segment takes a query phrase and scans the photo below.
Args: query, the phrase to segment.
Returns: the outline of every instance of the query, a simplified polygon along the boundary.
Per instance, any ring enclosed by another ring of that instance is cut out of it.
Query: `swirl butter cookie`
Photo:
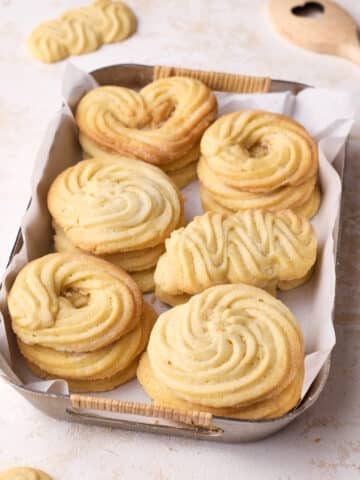
[[[8,305],[14,332],[24,344],[39,345],[60,351],[81,352],[89,352],[107,346],[135,328],[139,322],[143,303],[141,293],[137,285],[125,272],[103,260],[87,255],[56,253],[39,258],[27,264],[17,276],[8,297]]]
[[[318,157],[316,143],[303,127],[288,117],[274,113],[254,110],[246,110],[228,114],[221,117],[206,130],[201,141],[201,160],[225,185],[250,192],[268,192],[284,186],[297,186],[311,179],[316,175],[318,167]]]
[[[137,375],[145,390],[156,403],[187,408],[191,406],[220,415],[234,416],[240,418],[269,418],[282,415],[293,408],[299,402],[303,380],[304,364],[303,338],[295,317],[283,303],[262,290],[254,287],[238,284],[212,287],[191,298],[188,303],[176,307],[160,315],[151,333],[147,350],[140,362]]]
[[[110,345],[91,352],[78,353],[57,351],[50,348],[37,345],[27,345],[18,338],[18,343],[20,351],[26,360],[48,374],[59,378],[76,380],[81,381],[91,381],[100,380],[113,377],[126,370],[146,347],[150,333],[156,319],[156,315],[154,311],[148,304],[144,303],[144,307],[140,321],[137,326],[133,330],[114,342]]]
[[[123,40],[132,34],[136,28],[136,18],[130,9],[123,3],[119,1],[113,2],[109,0],[97,0],[89,6],[71,10],[66,12],[57,19],[44,22],[37,26],[32,32],[28,40],[28,47],[31,54],[34,58],[45,63],[57,62],[69,56],[82,54],[96,50],[103,44],[117,42]]]
[[[254,209],[265,209],[273,211],[277,211],[290,208],[301,213],[305,213],[308,218],[313,216],[317,212],[320,201],[319,189],[316,185],[316,176],[314,176],[300,185],[294,186],[287,185],[267,192],[250,192],[245,190],[241,190],[225,183],[220,177],[211,170],[205,161],[201,161],[198,166],[198,175],[201,183],[200,192],[202,204],[205,210],[211,210],[227,212],[236,212],[241,210]]]
[[[41,470],[30,467],[14,467],[0,473],[0,480],[53,480],[48,474]]]
[[[232,215],[209,212],[196,218],[185,227],[174,232],[166,242],[166,251],[159,259],[155,273],[156,294],[167,303],[177,303],[177,298],[181,301],[188,295],[192,295],[216,284],[235,283],[244,283],[271,290],[286,282],[304,279],[316,261],[317,241],[313,228],[307,219],[289,210],[274,213],[262,210],[248,210]],[[289,289],[291,284],[287,283]]]
[[[189,152],[196,147],[204,131],[216,117],[217,109],[216,98],[209,88],[199,81],[194,79],[183,77],[172,77],[154,81],[146,86],[138,93],[133,90],[117,86],[101,86],[90,91],[79,102],[76,112],[76,121],[82,134],[102,148],[141,159],[147,162],[163,166],[169,164],[180,169],[180,165],[173,162],[183,162]]]
[[[70,391],[78,393],[101,392],[111,391],[136,377],[136,373],[139,361],[137,357],[129,366],[112,376],[101,379],[91,380],[84,380],[64,379],[67,381]],[[27,362],[28,367],[34,375],[42,379],[53,380],[57,378],[56,376],[46,373],[34,364],[28,361]]]
[[[62,172],[51,185],[48,195],[48,208],[54,220],[64,231],[73,244],[85,251],[99,255],[142,250],[156,246],[163,242],[183,220],[183,202],[180,192],[167,176],[158,168],[138,160],[121,157],[116,159],[102,158],[84,160]]]
[[[197,143],[190,151],[178,160],[159,166],[174,182],[178,188],[182,188],[196,178],[197,163],[200,156],[200,147]],[[109,157],[115,159],[121,154],[119,152],[115,152],[108,148],[102,147],[85,135],[81,133],[79,135],[79,141],[83,150],[84,158],[103,157]]]
[[[127,271],[139,287],[142,292],[145,293],[154,290],[154,272],[157,261],[165,249],[164,242],[151,248],[127,252],[123,252],[99,256],[99,257],[108,262]],[[72,244],[62,229],[53,222],[55,232],[54,237],[54,249],[56,252],[75,253],[85,253],[80,249]]]
[[[155,283],[154,279],[155,267],[153,267],[146,270],[143,270],[134,272],[130,272],[129,274],[137,284],[143,293],[147,293],[153,291],[155,288]]]
[[[165,245],[162,243],[151,248],[126,252],[121,252],[107,255],[105,254],[99,257],[111,263],[120,268],[132,273],[151,269],[157,264],[158,259],[165,250]],[[53,223],[54,233],[54,248],[56,252],[75,253],[86,253],[71,243],[71,242],[61,227]]]
[[[158,380],[149,361],[148,353],[144,353],[141,357],[137,369],[137,378],[149,397],[153,399],[156,405],[174,408],[208,412],[214,415],[243,419],[249,419],[256,420],[274,418],[281,416],[293,408],[299,400],[299,393],[302,387],[304,375],[304,370],[300,369],[294,381],[292,382],[278,394],[266,399],[253,403],[248,406],[236,407],[209,407],[180,399],[173,393],[173,391]]]
[[[309,181],[297,187],[283,187],[275,191],[266,194],[262,193],[244,192],[238,191],[234,202],[223,197],[218,197],[201,185],[200,190],[201,203],[204,211],[213,211],[222,213],[233,214],[240,211],[252,208],[261,209],[265,209],[271,211],[280,211],[286,209],[292,209],[297,215],[302,215],[310,219],[316,214],[319,208],[321,200],[320,188],[316,185],[313,188],[313,181]]]
[[[303,203],[294,208],[294,211],[296,214],[304,216],[309,219],[315,216],[319,209],[321,202],[321,197],[320,186],[316,185],[310,197]]]

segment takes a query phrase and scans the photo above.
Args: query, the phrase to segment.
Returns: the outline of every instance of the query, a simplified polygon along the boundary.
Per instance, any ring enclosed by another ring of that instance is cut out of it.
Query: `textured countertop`
[[[333,357],[330,379],[317,404],[303,416],[277,435],[256,444],[224,445],[63,423],[49,418],[37,411],[8,386],[0,381],[0,470],[13,465],[26,464],[43,468],[57,480],[138,479],[167,480],[187,479],[250,478],[254,480],[293,480],[358,479],[360,470],[360,195],[360,137],[355,132],[348,158],[336,315],[337,344]],[[274,34],[267,24],[262,0],[128,0],[139,18],[138,33],[128,41],[103,48],[97,52],[73,59],[74,63],[87,70],[112,63],[176,64],[183,66],[265,75],[360,93],[360,68],[342,59],[312,54],[287,44]],[[0,240],[0,267],[3,272],[23,212],[29,197],[29,181],[36,152],[47,125],[60,103],[60,85],[64,64],[44,65],[32,61],[26,54],[24,42],[30,30],[39,21],[53,17],[67,8],[88,3],[80,0],[0,0],[0,217],[2,221]],[[358,1],[346,0],[339,2],[351,12],[360,24],[360,6]],[[354,99],[360,105],[359,96]]]

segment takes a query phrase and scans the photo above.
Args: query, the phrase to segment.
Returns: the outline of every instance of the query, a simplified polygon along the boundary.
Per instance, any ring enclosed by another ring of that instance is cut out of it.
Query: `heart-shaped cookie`
[[[124,153],[154,164],[163,165],[178,160],[189,152],[199,140],[203,132],[216,117],[217,109],[216,97],[208,87],[198,80],[184,77],[172,77],[155,81],[149,84],[138,93],[133,90],[116,86],[104,86],[93,89],[82,98],[77,108],[76,118],[80,131],[98,144],[115,152]]]

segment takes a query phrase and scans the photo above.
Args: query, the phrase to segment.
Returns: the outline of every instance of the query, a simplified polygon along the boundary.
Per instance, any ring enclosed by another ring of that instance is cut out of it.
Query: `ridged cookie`
[[[316,143],[302,126],[286,116],[269,112],[254,110],[245,110],[228,114],[221,117],[206,130],[201,141],[201,155],[200,164],[206,165],[218,179],[227,186],[250,192],[269,192],[285,186],[298,186],[316,176],[318,165],[318,156]]]
[[[307,208],[305,212],[315,214],[317,210],[314,200],[319,198],[319,191],[316,185],[317,179],[315,175],[299,185],[294,186],[288,185],[264,192],[256,192],[243,190],[226,183],[223,178],[213,172],[209,167],[205,161],[200,161],[198,165],[198,175],[201,186],[200,191],[202,202],[207,210],[225,211],[236,212],[240,210],[253,209],[265,209],[273,211],[277,211],[290,208],[294,210],[303,209],[305,205],[311,204],[313,208]]]
[[[14,467],[0,473],[0,480],[53,480],[48,474],[41,470],[30,467]]]
[[[81,352],[89,352],[107,346],[135,328],[139,323],[143,302],[141,292],[136,284],[127,273],[104,261],[87,255],[54,253],[39,258],[27,264],[17,276],[9,294],[8,305],[14,331],[21,341],[29,345],[39,345],[60,351]]]
[[[171,172],[166,172],[175,184],[180,189],[184,187],[197,178],[197,161],[190,164],[175,171]]]
[[[96,50],[103,44],[117,42],[125,39],[136,30],[136,18],[130,9],[123,3],[119,1],[113,2],[109,0],[98,0],[88,6],[67,11],[57,19],[44,22],[37,26],[32,32],[28,40],[28,47],[31,54],[36,59],[46,63],[57,62],[69,56],[82,54]]]
[[[305,217],[299,216],[290,210],[286,210],[274,213],[262,210],[249,210],[232,215],[209,212],[196,218],[185,227],[174,232],[166,242],[166,251],[159,259],[155,273],[156,294],[165,301],[171,301],[171,296],[194,295],[215,284],[236,283],[245,283],[268,289],[272,289],[284,282],[304,278],[316,261],[317,240],[311,224]]]
[[[118,372],[114,376],[95,380],[78,380],[61,378],[67,381],[70,391],[78,393],[101,392],[111,391],[136,377],[136,373],[139,361],[138,357],[126,368]],[[27,365],[34,375],[43,379],[52,380],[58,378],[58,377],[45,372],[35,365],[28,361],[27,360]]]
[[[247,406],[239,407],[229,407],[215,408],[193,403],[180,399],[164,384],[159,382],[150,364],[148,354],[144,353],[141,357],[136,373],[138,380],[145,390],[149,397],[153,399],[156,405],[174,408],[208,412],[214,415],[243,419],[250,419],[255,420],[275,418],[283,415],[293,408],[299,400],[301,390],[304,376],[304,367],[300,368],[298,373],[293,381],[277,395],[272,397],[261,400]]]
[[[144,307],[140,321],[135,329],[123,336],[118,340],[107,346],[92,352],[75,353],[58,351],[37,345],[27,345],[18,338],[18,343],[21,354],[32,364],[48,374],[60,378],[85,381],[99,380],[113,377],[119,373],[125,371],[145,348],[147,344],[150,333],[156,319],[156,315],[153,309],[148,304],[144,303]]]
[[[321,204],[321,193],[319,185],[316,185],[309,199],[307,200],[301,205],[294,208],[294,212],[299,215],[303,216],[310,219],[315,216],[319,209]]]
[[[84,160],[62,172],[51,185],[48,195],[48,208],[54,220],[64,231],[73,244],[85,251],[99,255],[145,249],[161,244],[183,220],[183,202],[180,192],[167,176],[158,168],[141,161],[123,157],[115,159],[103,158]]]
[[[262,290],[254,287],[238,284],[212,287],[191,298],[188,303],[176,307],[160,315],[151,333],[145,360],[141,360],[138,372],[139,380],[150,395],[157,391],[151,382],[159,383],[158,397],[154,401],[166,403],[167,398],[162,398],[162,385],[178,400],[214,409],[231,409],[234,414],[238,409],[244,419],[242,409],[248,410],[249,418],[253,418],[252,408],[258,409],[261,418],[282,414],[294,407],[300,398],[304,367],[304,355],[303,338],[295,317],[283,303]],[[278,407],[280,398],[286,399],[279,413]]]
[[[154,164],[161,165],[169,164],[184,158],[198,143],[204,131],[216,117],[217,109],[216,98],[209,88],[199,81],[194,79],[183,77],[172,77],[154,81],[146,86],[138,93],[133,90],[116,86],[104,86],[93,89],[82,98],[78,105],[76,112],[76,120],[81,132],[100,146],[122,154],[126,154]]]
[[[143,293],[153,291],[155,286],[154,281],[154,272],[157,261],[165,249],[165,244],[162,243],[151,248],[143,250],[137,250],[130,252],[123,252],[99,256],[95,256],[127,271]],[[62,229],[53,222],[53,227],[55,232],[54,237],[54,249],[56,252],[75,253],[85,254],[83,251],[71,243]]]
[[[137,272],[147,270],[155,267],[158,259],[165,250],[165,243],[160,244],[150,248],[142,250],[136,250],[128,252],[123,252],[106,255],[102,255],[101,258],[129,272]],[[71,242],[61,227],[53,223],[54,232],[54,248],[56,252],[75,253],[86,253],[73,244]]]
[[[204,211],[213,211],[223,213],[233,214],[239,211],[246,210],[250,208],[263,209],[271,211],[280,211],[286,209],[292,209],[296,214],[305,216],[310,219],[316,214],[320,206],[321,197],[319,187],[310,180],[297,187],[283,187],[270,193],[237,192],[236,197],[233,202],[230,198],[219,197],[215,195],[204,186],[200,184],[200,193],[201,201]]]
[[[198,143],[186,154],[180,159],[164,165],[160,165],[160,168],[171,178],[178,188],[182,188],[196,178],[197,163],[200,156],[200,145]],[[121,154],[119,152],[115,152],[110,149],[103,147],[99,145],[81,132],[79,135],[79,141],[82,147],[84,154],[84,158],[103,157],[109,157],[115,159]]]

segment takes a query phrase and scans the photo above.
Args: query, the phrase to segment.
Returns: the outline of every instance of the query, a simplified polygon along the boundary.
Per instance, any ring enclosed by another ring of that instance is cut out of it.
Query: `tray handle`
[[[149,417],[161,418],[173,421],[208,429],[212,428],[212,414],[207,412],[180,410],[168,407],[142,403],[110,399],[109,398],[95,397],[76,394],[70,395],[70,401],[73,408],[78,409],[82,408],[94,410],[137,415]]]
[[[197,70],[170,66],[154,66],[153,80],[175,76],[186,76],[200,80],[213,90],[228,92],[245,93],[266,93],[270,91],[271,79],[268,77],[260,77],[226,73],[222,72]]]

